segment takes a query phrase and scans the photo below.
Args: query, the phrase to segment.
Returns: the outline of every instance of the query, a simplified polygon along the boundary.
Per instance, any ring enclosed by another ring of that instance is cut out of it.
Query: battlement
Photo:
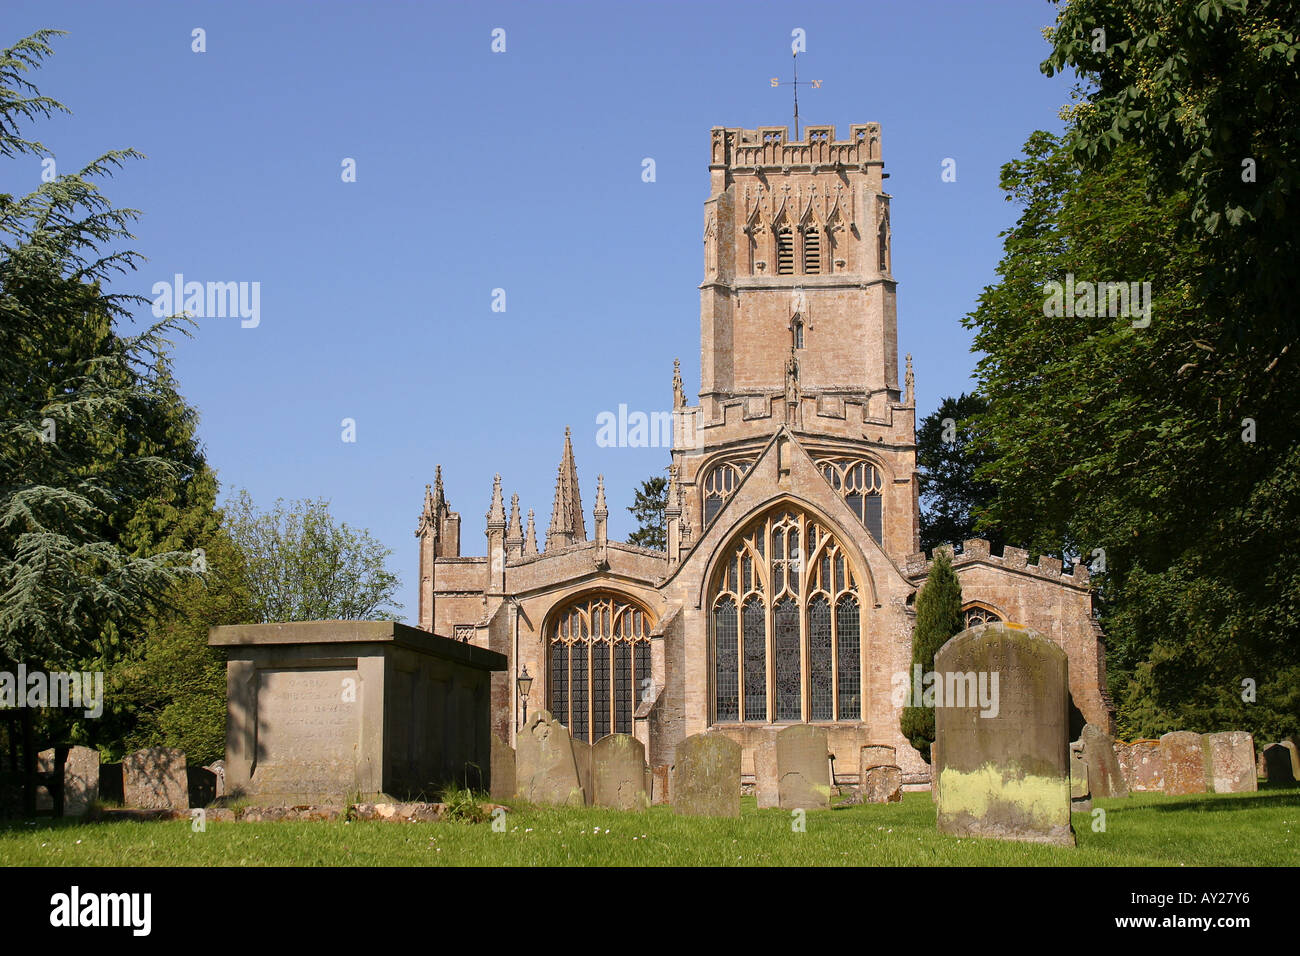
[[[809,126],[805,128],[803,141],[789,141],[789,127],[778,126],[753,129],[714,127],[711,131],[711,168],[752,169],[773,168],[866,167],[870,165],[882,165],[879,123],[851,125],[849,138],[843,141],[837,140],[834,126]]]
[[[1058,558],[1041,554],[1036,565],[1028,565],[1028,552],[1023,549],[1006,546],[1000,556],[991,554],[989,540],[977,538],[964,540],[962,553],[954,555],[952,545],[943,545],[933,550],[935,555],[941,550],[950,552],[954,569],[967,564],[981,563],[1059,581],[1079,587],[1087,587],[1091,581],[1088,567],[1081,561],[1074,565],[1070,574],[1063,573],[1062,561]],[[904,570],[909,578],[925,577],[932,563],[923,551],[908,555]]]

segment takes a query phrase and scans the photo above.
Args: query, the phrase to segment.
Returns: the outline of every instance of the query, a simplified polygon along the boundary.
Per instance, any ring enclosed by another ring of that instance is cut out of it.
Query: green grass
[[[233,866],[280,865],[700,866],[757,865],[1179,866],[1226,865],[1271,866],[1300,864],[1300,788],[1174,798],[1152,794],[1095,802],[1106,811],[1106,832],[1093,832],[1091,814],[1074,815],[1077,849],[942,836],[936,831],[929,793],[907,793],[900,804],[855,806],[806,814],[806,833],[792,833],[790,812],[757,809],[753,798],[742,800],[742,817],[732,820],[677,816],[667,806],[638,814],[607,810],[521,806],[507,816],[507,832],[494,832],[489,823],[209,823],[206,832],[194,833],[188,821],[158,823],[41,821],[0,824],[0,863],[7,865],[113,866],[132,865]]]

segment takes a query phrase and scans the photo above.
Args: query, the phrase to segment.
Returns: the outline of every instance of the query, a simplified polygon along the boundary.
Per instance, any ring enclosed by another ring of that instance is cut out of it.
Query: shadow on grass
[[[1252,794],[1224,795],[1220,798],[1196,799],[1191,800],[1184,798],[1145,804],[1142,809],[1152,809],[1162,812],[1171,812],[1189,810],[1212,812],[1291,807],[1300,807],[1300,790],[1293,786],[1288,789],[1274,788]]]

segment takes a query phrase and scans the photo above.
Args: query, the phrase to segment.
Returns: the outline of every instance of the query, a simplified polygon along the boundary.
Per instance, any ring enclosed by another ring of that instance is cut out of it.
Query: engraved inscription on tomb
[[[311,668],[259,670],[258,711],[258,763],[351,762],[357,744],[361,693],[347,691],[360,687],[357,672],[352,669]]]

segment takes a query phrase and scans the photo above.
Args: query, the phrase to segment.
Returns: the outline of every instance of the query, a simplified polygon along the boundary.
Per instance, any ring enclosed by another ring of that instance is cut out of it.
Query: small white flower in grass
[[[529,833],[533,832],[533,828],[526,828],[524,833]]]

